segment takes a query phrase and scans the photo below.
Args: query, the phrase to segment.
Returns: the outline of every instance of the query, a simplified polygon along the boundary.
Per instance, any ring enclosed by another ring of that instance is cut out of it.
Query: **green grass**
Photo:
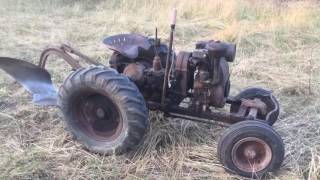
[[[136,0],[81,1],[67,0],[18,0],[10,1],[0,0],[0,55],[19,58],[36,63],[42,50],[47,46],[67,43],[100,62],[107,63],[110,52],[101,43],[104,37],[118,33],[137,32],[147,35],[153,35],[156,26],[159,30],[159,35],[165,43],[168,39],[170,11],[176,5],[178,16],[174,50],[192,50],[197,40],[218,39],[237,43],[237,58],[231,65],[232,96],[249,85],[271,88],[281,104],[281,115],[274,128],[282,135],[286,148],[285,160],[279,172],[270,174],[272,179],[320,179],[320,173],[320,49],[320,4],[316,1],[293,1],[283,2],[276,0],[272,1],[244,0],[201,0],[178,1]],[[178,120],[164,120],[161,113],[155,112],[151,113],[151,127],[143,143],[138,150],[122,156],[102,156],[89,153],[79,144],[71,139],[64,129],[63,119],[57,109],[36,107],[30,103],[30,95],[4,73],[0,72],[0,178],[7,179],[114,179],[122,178],[129,179],[239,179],[242,178],[225,172],[216,156],[217,139],[224,128]],[[47,65],[56,83],[60,83],[69,72],[62,60],[54,59]]]

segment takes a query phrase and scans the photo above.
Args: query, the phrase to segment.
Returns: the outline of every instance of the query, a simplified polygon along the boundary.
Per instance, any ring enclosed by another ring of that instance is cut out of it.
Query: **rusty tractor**
[[[66,45],[46,49],[42,52],[39,64],[35,65],[18,59],[4,57],[0,57],[0,67],[11,76],[33,95],[33,101],[37,104],[47,106],[51,105],[60,108],[64,116],[66,128],[73,137],[93,152],[105,154],[121,154],[133,149],[140,143],[149,127],[148,110],[161,110],[166,117],[180,118],[205,123],[212,123],[216,121],[232,124],[221,136],[218,146],[218,155],[221,162],[228,171],[247,177],[257,178],[276,170],[280,167],[284,158],[284,147],[282,139],[272,127],[279,115],[279,105],[276,99],[269,90],[252,87],[244,90],[234,97],[229,96],[230,84],[229,63],[234,61],[236,53],[236,45],[229,43],[213,40],[197,42],[194,50],[189,52],[183,51],[176,53],[172,51],[175,26],[175,15],[171,24],[170,36],[168,45],[161,42],[156,33],[154,38],[144,36],[137,34],[119,34],[105,38],[103,42],[113,52],[109,61],[110,67],[93,60],[80,52]],[[49,55],[56,55],[63,59],[71,66],[73,71],[64,81],[58,91],[52,83],[51,76],[45,68]],[[219,110],[227,104],[231,105],[229,112]],[[91,66],[84,66],[82,62],[85,62]]]

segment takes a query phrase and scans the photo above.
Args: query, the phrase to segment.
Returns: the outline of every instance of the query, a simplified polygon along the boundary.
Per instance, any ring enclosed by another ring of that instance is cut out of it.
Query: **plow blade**
[[[46,106],[54,105],[55,107],[57,104],[57,92],[56,88],[52,84],[51,76],[48,71],[33,64],[28,62],[17,59],[5,57],[0,57],[0,69],[4,70],[7,73],[23,86],[26,90],[32,94],[33,98],[33,102],[39,105]]]

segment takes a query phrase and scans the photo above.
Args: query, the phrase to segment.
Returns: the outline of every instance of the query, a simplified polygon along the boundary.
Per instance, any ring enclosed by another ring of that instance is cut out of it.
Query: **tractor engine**
[[[228,63],[234,60],[236,49],[235,45],[212,40],[197,42],[195,51],[189,52],[179,52],[178,55],[173,55],[169,62],[170,69],[168,79],[168,88],[166,95],[170,100],[169,104],[178,105],[185,97],[190,97],[191,101],[189,105],[195,112],[206,111],[210,106],[217,107],[223,107],[229,92],[230,85],[229,78],[229,70]],[[167,46],[149,38],[152,45],[146,50],[140,51],[138,56],[134,59],[126,57],[119,53],[115,52],[112,56],[110,62],[111,67],[115,68],[119,72],[125,75],[135,83],[145,98],[149,102],[160,102],[162,90],[165,74],[166,58],[168,51]]]
[[[175,64],[175,70],[172,83],[171,91],[179,95],[186,96],[190,96],[192,100],[192,106],[196,112],[206,111],[210,106],[217,107],[223,107],[229,92],[230,87],[229,74],[229,67],[227,62],[233,62],[236,50],[236,46],[232,44],[212,40],[210,41],[201,41],[196,44],[196,49],[192,52],[180,52],[177,57]]]

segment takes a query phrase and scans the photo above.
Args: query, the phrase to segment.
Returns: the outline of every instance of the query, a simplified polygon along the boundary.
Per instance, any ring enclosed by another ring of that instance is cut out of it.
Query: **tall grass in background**
[[[263,1],[251,0],[198,0],[178,1],[164,0],[160,1],[156,0],[124,0],[120,1],[116,0],[101,1],[95,0],[91,1],[87,0],[78,1],[68,0],[54,0],[50,1],[38,0],[16,0],[16,4],[9,1],[3,1],[0,10],[5,14],[20,16],[29,16],[36,15],[45,16],[50,15],[46,21],[61,21],[84,20],[74,24],[75,33],[85,31],[90,35],[97,32],[96,36],[126,31],[129,32],[136,32],[153,35],[155,26],[159,28],[162,35],[167,39],[170,13],[175,6],[178,10],[178,18],[177,35],[179,40],[189,42],[200,37],[220,39],[236,42],[248,48],[256,49],[261,47],[278,48],[289,50],[308,41],[316,41],[320,39],[314,34],[318,33],[320,24],[319,10],[317,5],[317,1],[297,1],[289,2],[278,0]],[[16,14],[16,10],[21,12]]]

